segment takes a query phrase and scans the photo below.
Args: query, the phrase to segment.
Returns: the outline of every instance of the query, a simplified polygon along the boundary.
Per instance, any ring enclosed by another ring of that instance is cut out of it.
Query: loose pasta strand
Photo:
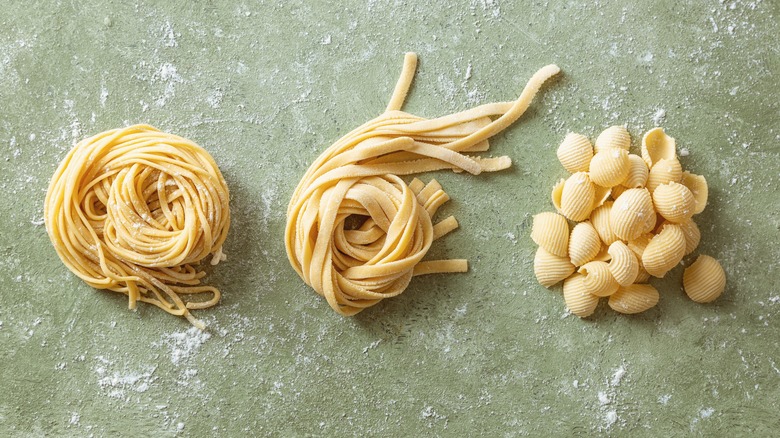
[[[516,101],[483,105],[463,112],[429,120],[401,111],[417,67],[416,53],[406,53],[403,68],[384,113],[348,133],[324,151],[310,166],[296,188],[288,206],[285,244],[290,264],[304,281],[325,298],[334,310],[343,315],[353,315],[385,299],[403,293],[414,275],[438,273],[465,272],[468,268],[465,260],[422,261],[433,241],[457,228],[458,222],[451,217],[434,224],[432,217],[449,198],[435,179],[425,184],[415,178],[408,186],[399,176],[447,169],[457,172],[465,171],[475,175],[485,171],[498,171],[512,166],[509,157],[481,158],[463,154],[489,150],[488,140],[522,116],[545,81],[560,71],[556,65],[548,65],[533,75]],[[352,219],[363,220],[355,229],[347,227]]]
[[[154,304],[169,313],[187,318],[196,327],[203,329],[204,324],[192,316],[189,310],[211,307],[219,301],[220,291],[214,287],[199,285],[205,273],[193,267],[211,253],[217,261],[224,258],[222,246],[227,236],[230,220],[228,188],[213,158],[197,144],[177,136],[161,132],[149,125],[135,125],[101,133],[81,141],[68,153],[51,179],[44,206],[46,230],[61,260],[71,271],[93,287],[127,294],[129,309],[135,309],[138,301]]]

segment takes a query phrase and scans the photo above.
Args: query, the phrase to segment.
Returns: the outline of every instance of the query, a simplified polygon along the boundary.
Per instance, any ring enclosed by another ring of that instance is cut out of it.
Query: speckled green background
[[[604,434],[618,436],[768,436],[780,429],[780,296],[778,266],[780,139],[780,13],[778,1],[540,2],[473,1],[285,3],[258,2],[9,1],[0,12],[0,436],[129,436],[364,435],[519,436]],[[421,66],[406,109],[422,116],[437,116],[491,101],[513,99],[536,68],[555,61],[565,73],[539,96],[523,119],[493,141],[492,154],[508,154],[516,161],[512,171],[480,176],[435,174],[454,199],[444,210],[460,219],[461,229],[434,245],[431,256],[470,258],[470,273],[416,278],[406,293],[350,319],[337,316],[287,265],[282,238],[287,200],[307,165],[337,137],[382,112],[400,69],[403,51],[418,51]],[[130,313],[124,296],[92,290],[70,273],[57,258],[42,225],[42,203],[50,175],[74,141],[106,129],[142,122],[191,138],[213,153],[232,190],[233,227],[225,248],[230,258],[206,278],[224,291],[221,306],[197,313],[211,328],[200,335],[185,322],[146,305]],[[682,294],[680,266],[655,284],[663,293],[658,307],[638,317],[620,316],[603,306],[587,321],[566,314],[559,288],[548,291],[536,284],[531,267],[534,248],[528,236],[531,214],[550,209],[549,189],[564,173],[555,159],[555,147],[569,130],[595,136],[603,127],[626,123],[634,138],[659,123],[690,153],[681,161],[688,170],[705,175],[710,183],[710,207],[696,218],[703,235],[700,251],[720,258],[729,278],[726,294],[713,305],[696,305]]]

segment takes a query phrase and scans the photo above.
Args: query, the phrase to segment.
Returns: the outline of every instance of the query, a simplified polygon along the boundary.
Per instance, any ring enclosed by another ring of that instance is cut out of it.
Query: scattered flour
[[[663,395],[662,395],[658,398],[658,402],[663,405],[667,405],[672,396],[670,395],[672,394],[665,394]]]
[[[80,414],[76,412],[72,412],[71,414],[71,418],[69,420],[69,424],[72,425],[79,425],[80,421]]]
[[[152,76],[151,81],[152,83],[159,82],[165,83],[165,88],[162,96],[158,97],[155,102],[156,106],[163,107],[169,99],[175,96],[175,90],[176,84],[185,82],[179,74],[177,68],[173,65],[169,63],[163,63]]]
[[[180,365],[195,355],[200,348],[212,335],[193,327],[185,331],[177,332],[168,334],[164,334],[162,341],[156,345],[166,345],[170,351],[170,360],[175,365]]]

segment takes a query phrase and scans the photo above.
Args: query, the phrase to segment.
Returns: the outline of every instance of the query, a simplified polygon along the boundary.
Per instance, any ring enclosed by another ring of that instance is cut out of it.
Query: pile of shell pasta
[[[695,250],[702,236],[692,217],[703,211],[707,203],[708,189],[706,178],[683,170],[676,154],[675,140],[658,127],[643,135],[640,155],[629,153],[631,138],[623,126],[613,126],[603,131],[592,146],[587,137],[574,133],[567,134],[557,151],[558,160],[571,175],[554,186],[551,199],[558,213],[544,212],[534,216],[531,237],[539,246],[534,259],[534,272],[540,284],[548,288],[562,281],[564,300],[570,312],[582,318],[593,314],[601,297],[608,297],[608,305],[615,311],[626,314],[640,313],[655,306],[660,298],[658,290],[648,283],[651,276],[661,278]],[[684,290],[691,299],[700,303],[711,302],[720,296],[726,285],[725,273],[716,259],[701,254],[697,260],[685,269],[683,276]]]

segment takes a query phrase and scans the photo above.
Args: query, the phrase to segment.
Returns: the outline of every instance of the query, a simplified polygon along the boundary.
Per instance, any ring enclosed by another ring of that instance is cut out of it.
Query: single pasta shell
[[[663,159],[671,159],[676,157],[676,144],[675,139],[669,136],[664,132],[663,128],[658,127],[649,131],[643,136],[641,150],[641,154],[648,167],[651,168],[658,162]]]
[[[595,185],[594,200],[593,209],[599,207],[605,203],[609,198],[612,192],[612,188]]]
[[[539,283],[544,287],[548,288],[554,285],[568,277],[574,272],[575,268],[570,262],[567,257],[561,257],[554,255],[539,247],[534,258],[534,272]]]
[[[597,231],[603,243],[608,245],[617,240],[619,238],[612,232],[610,224],[610,212],[614,202],[606,201],[602,206],[598,207],[591,213],[590,220],[592,224]]]
[[[679,223],[691,218],[694,213],[696,202],[692,193],[686,186],[675,182],[670,182],[657,187],[653,193],[653,200],[657,212],[670,222],[675,223]]]
[[[696,175],[686,171],[682,173],[681,183],[691,191],[695,200],[694,214],[699,214],[705,209],[708,199],[708,185],[704,176]]]
[[[590,163],[589,170],[591,180],[597,185],[604,187],[612,187],[619,184],[626,179],[630,168],[630,163],[627,150],[615,148],[601,150],[596,153]]]
[[[627,188],[642,188],[646,185],[649,173],[649,168],[645,161],[640,156],[633,154],[629,154],[628,158],[629,160],[629,171],[625,180],[621,182],[621,185]]]
[[[685,255],[692,253],[698,246],[700,242],[701,238],[701,233],[698,227],[692,219],[688,219],[683,221],[678,224],[683,232],[685,238],[686,244]]]
[[[592,260],[599,252],[601,248],[601,241],[598,233],[590,222],[579,222],[573,229],[569,241],[569,255],[571,262],[574,266],[580,266]]]
[[[553,212],[544,212],[538,214],[533,217],[533,225],[531,235],[533,241],[548,252],[559,257],[568,257],[569,238],[570,232],[568,223],[565,217]]]
[[[610,225],[611,229],[618,238],[622,240],[633,240],[645,231],[650,221],[655,222],[655,214],[651,196],[647,189],[628,189],[622,194],[615,201],[610,211]]]
[[[696,261],[685,269],[683,276],[683,286],[686,293],[693,301],[700,303],[708,303],[713,301],[719,297],[725,289],[726,283],[726,278],[724,270],[718,261],[712,257],[707,255],[700,255]]]
[[[611,195],[613,200],[618,198],[621,194],[625,192],[628,188],[622,185],[617,185],[613,187],[612,186]]]
[[[642,256],[642,262],[645,269],[650,275],[660,278],[679,263],[684,255],[685,251],[685,237],[679,225],[673,224],[666,224],[662,229],[660,233],[653,237],[645,249]]]
[[[629,134],[625,127],[621,126],[611,126],[600,133],[595,142],[594,149],[596,153],[606,149],[622,149],[628,151],[631,143],[631,139]]]
[[[647,246],[653,238],[653,234],[648,233],[644,233],[639,236],[635,239],[631,240],[627,242],[627,246],[632,250],[640,261]]]
[[[592,315],[598,304],[599,298],[587,292],[584,283],[584,276],[578,273],[575,273],[564,281],[563,288],[564,301],[571,313],[582,318]]]
[[[645,270],[640,261],[639,264],[640,264],[639,269],[637,276],[635,280],[635,284],[644,283],[648,282],[650,278],[650,274]]]
[[[591,214],[595,198],[595,186],[590,179],[586,172],[577,172],[569,177],[564,184],[561,196],[561,213],[569,219],[577,222],[585,220]]]
[[[561,178],[559,181],[553,188],[551,196],[552,202],[557,211],[561,212],[561,199],[564,185],[566,180]]]
[[[598,297],[603,297],[611,295],[617,291],[619,285],[613,276],[607,263],[602,261],[591,261],[580,267],[577,272],[584,276],[583,281],[584,286],[587,292]]]
[[[650,169],[646,187],[651,193],[659,186],[671,182],[680,182],[682,177],[682,168],[680,163],[676,156],[668,159],[661,159]]]
[[[634,283],[639,272],[639,262],[635,254],[626,244],[621,241],[616,241],[610,245],[608,251],[611,257],[609,265],[609,269],[616,282],[621,286],[627,286]]]
[[[643,312],[653,307],[658,303],[660,296],[657,290],[652,285],[646,284],[633,284],[626,286],[621,286],[618,291],[609,298],[608,305],[617,312],[625,314],[634,314]]]
[[[582,172],[587,171],[591,160],[593,156],[593,148],[588,138],[580,134],[574,133],[568,133],[557,150],[557,156],[560,162],[567,171],[571,173]]]

